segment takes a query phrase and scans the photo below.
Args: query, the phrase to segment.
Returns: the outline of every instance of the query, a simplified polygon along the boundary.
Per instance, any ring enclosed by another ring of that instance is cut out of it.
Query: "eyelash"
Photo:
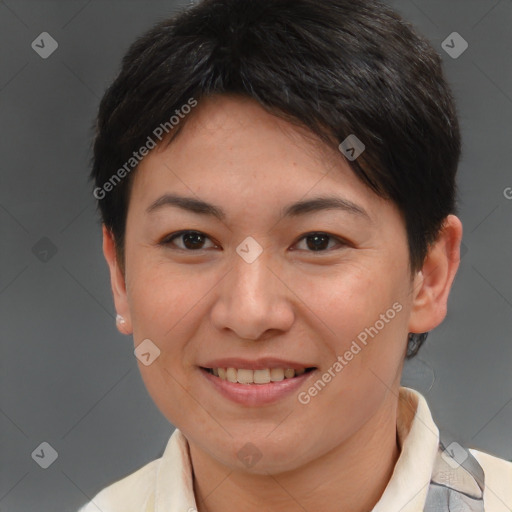
[[[167,236],[159,242],[159,245],[166,247],[174,245],[173,241],[187,234],[196,234],[211,240],[210,237],[199,231],[193,230],[183,230],[171,234]],[[330,238],[334,240],[342,247],[351,245],[348,242],[337,236],[324,232],[309,232],[301,236],[294,244],[295,245],[304,239],[317,235]],[[202,248],[198,249],[190,249],[178,247],[175,249],[187,252],[200,252],[206,250]],[[311,250],[305,252],[309,252],[313,254],[318,253],[326,253],[334,248],[329,249],[321,249],[317,251]]]

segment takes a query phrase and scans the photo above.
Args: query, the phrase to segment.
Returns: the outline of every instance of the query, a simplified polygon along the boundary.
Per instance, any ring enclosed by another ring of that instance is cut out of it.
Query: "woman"
[[[454,101],[441,69],[440,56],[391,9],[373,0],[207,0],[177,17],[160,23],[131,45],[118,76],[100,103],[92,174],[103,223],[104,253],[109,266],[119,331],[133,337],[141,374],[150,395],[175,429],[162,457],[100,491],[81,511],[217,512],[231,509],[287,511],[307,510],[364,512],[438,510],[505,511],[512,507],[512,463],[442,438],[422,394],[399,385],[404,359],[415,355],[428,332],[444,320],[449,292],[458,267],[462,227],[456,213],[455,175],[460,155],[460,136]]]

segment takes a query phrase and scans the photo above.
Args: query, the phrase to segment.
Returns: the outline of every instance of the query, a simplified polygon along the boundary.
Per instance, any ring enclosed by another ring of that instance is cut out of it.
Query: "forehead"
[[[134,177],[132,199],[148,204],[164,192],[177,191],[188,196],[195,195],[212,202],[227,201],[231,204],[244,205],[248,208],[264,200],[276,204],[289,203],[305,197],[339,193],[349,200],[355,200],[368,211],[376,211],[386,203],[357,178],[339,151],[326,145],[305,128],[299,127],[271,114],[249,97],[218,95],[201,99],[168,146],[166,140],[142,160]]]
[[[222,150],[228,156],[237,156],[257,154],[259,160],[267,156],[271,156],[284,158],[291,155],[302,160],[307,158],[318,163],[322,170],[340,161],[340,153],[322,142],[307,128],[289,122],[267,111],[252,98],[235,94],[217,95],[202,98],[192,112],[187,115],[182,126],[177,126],[178,130],[176,135],[166,140],[156,148],[153,156],[160,156],[170,150],[174,158],[179,157],[181,152],[188,151],[187,158],[207,154],[217,157]],[[191,149],[198,149],[196,154],[191,153]]]

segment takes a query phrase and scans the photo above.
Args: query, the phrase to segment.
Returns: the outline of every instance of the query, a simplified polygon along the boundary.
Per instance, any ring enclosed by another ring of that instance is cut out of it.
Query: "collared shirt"
[[[90,502],[77,512],[195,512],[196,508],[193,486],[193,474],[187,439],[179,429],[174,430],[161,457],[151,462],[100,491]],[[397,411],[397,436],[400,448],[400,454],[386,488],[371,512],[423,512],[439,444],[439,431],[433,420],[425,398],[415,390],[401,386],[399,390],[399,399]],[[484,504],[485,512],[512,512],[512,463],[478,450],[469,449],[484,471],[485,477]]]

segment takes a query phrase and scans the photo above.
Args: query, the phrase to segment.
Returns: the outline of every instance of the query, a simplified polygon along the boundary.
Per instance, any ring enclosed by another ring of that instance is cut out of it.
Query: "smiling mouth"
[[[201,367],[201,369],[220,379],[233,383],[248,384],[266,384],[274,382],[278,382],[295,378],[312,371],[317,367],[311,367],[299,369],[283,368],[274,368],[254,370],[250,369],[222,368],[207,368]]]

